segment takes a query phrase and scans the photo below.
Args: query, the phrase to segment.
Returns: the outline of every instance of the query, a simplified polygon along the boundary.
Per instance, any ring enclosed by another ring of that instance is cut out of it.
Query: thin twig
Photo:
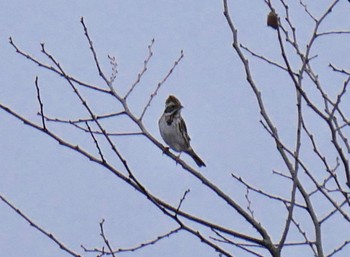
[[[53,72],[61,77],[68,79],[80,85],[81,86],[91,89],[98,92],[110,94],[110,90],[103,89],[79,80],[67,74],[62,74],[59,70],[36,59],[30,55],[21,50],[14,42],[12,38],[10,36],[9,41],[10,45],[14,48],[16,52],[40,67],[41,67],[48,70]]]
[[[114,254],[126,252],[134,252],[138,250],[142,249],[148,246],[154,245],[163,239],[168,238],[174,234],[178,233],[183,228],[179,227],[177,228],[172,230],[162,235],[161,235],[154,239],[144,243],[142,243],[136,246],[127,248],[120,248],[111,252],[107,252],[103,249],[105,248],[99,249],[88,249],[83,246],[81,246],[84,250],[86,252],[91,253],[110,254]]]
[[[260,257],[264,257],[264,256],[248,248],[253,248],[253,247],[257,248],[261,248],[261,246],[253,244],[247,244],[235,242],[232,240],[226,237],[214,229],[211,230],[218,236],[218,237],[222,238],[220,239],[213,237],[209,237],[213,240],[219,242],[233,245],[255,256]]]
[[[341,245],[333,250],[331,254],[330,252],[329,256],[328,254],[327,257],[331,257],[336,254],[343,250],[344,248],[350,244],[350,240],[345,241],[342,245]]]
[[[244,180],[242,179],[244,178],[239,177],[233,173],[231,173],[231,176],[239,182],[243,184],[246,188],[252,191],[257,193],[257,194],[265,196],[273,200],[280,202],[291,204],[290,200],[282,198],[283,197],[276,196],[266,192],[253,186]],[[298,203],[293,203],[298,207],[304,209],[306,207]]]
[[[251,205],[252,203],[250,199],[249,198],[249,188],[246,188],[245,198],[246,198],[248,205],[247,204],[247,209],[250,213],[253,218],[255,218],[254,215],[254,210],[253,210]]]
[[[137,85],[138,85],[141,80],[142,77],[145,73],[147,71],[147,67],[150,60],[153,55],[152,48],[155,41],[155,39],[152,39],[151,43],[148,46],[148,55],[144,61],[143,66],[143,67],[140,73],[138,73],[137,78],[133,84],[131,86],[129,90],[124,97],[124,99],[128,98],[128,97],[132,92]]]
[[[350,72],[346,71],[346,70],[335,67],[336,66],[331,63],[329,63],[329,67],[331,67],[333,71],[341,73],[345,75],[350,76]]]
[[[47,116],[44,116],[45,120],[50,122],[54,122],[66,124],[69,124],[82,131],[90,133],[91,132],[95,134],[102,135],[107,134],[105,135],[112,136],[137,136],[144,135],[144,133],[140,132],[112,132],[92,130],[91,131],[85,127],[79,124],[81,123],[92,122],[95,120],[92,118],[73,120],[69,120],[58,118],[51,118]],[[112,113],[111,115],[99,116],[95,116],[96,120],[108,118],[109,117],[118,116],[118,114],[113,115]],[[41,115],[40,113],[37,114]]]
[[[187,195],[190,191],[190,189],[187,189],[184,193],[178,205],[177,209],[175,213],[176,218],[177,216],[177,214],[181,207],[181,206],[185,199]]]
[[[305,11],[314,22],[317,23],[318,21],[318,20],[309,10],[307,6],[304,2],[300,0],[299,2],[302,7],[303,7]]]
[[[82,118],[75,120],[71,120],[56,118],[51,118],[47,116],[44,116],[44,117],[47,121],[64,123],[75,124],[81,123],[90,122],[94,121],[94,119],[98,120],[103,119],[124,115],[126,115],[126,113],[125,111],[121,111],[123,112],[111,113],[112,114],[97,115],[96,114],[94,118]],[[38,115],[42,116],[41,112],[40,114],[39,112]]]
[[[106,161],[104,157],[101,149],[97,140],[88,123],[89,122],[85,122],[86,126],[87,126],[88,130],[90,133],[91,137],[92,137],[96,147],[98,150],[99,154],[101,158],[101,161],[104,163],[106,163]]]
[[[324,223],[327,220],[331,217],[336,213],[339,212],[339,208],[342,208],[347,202],[348,204],[348,200],[344,200],[341,204],[340,203],[338,208],[335,208],[326,215],[325,216],[325,217],[320,219],[320,224]]]
[[[59,246],[59,248],[63,250],[69,254],[75,257],[82,257],[66,246],[60,241],[52,234],[46,231],[38,225],[33,221],[19,209],[16,207],[5,198],[4,196],[0,195],[0,199],[5,203],[21,217],[29,223],[30,225],[31,226],[44,235],[54,242]]]
[[[305,241],[306,244],[309,245],[312,250],[314,254],[314,256],[318,256],[316,250],[315,251],[314,247],[317,243],[313,241],[309,240],[309,239],[306,233],[302,228],[300,224],[296,222],[294,218],[292,218],[292,221],[295,226],[299,232],[303,237]]]
[[[252,50],[242,44],[240,44],[241,48],[245,50],[251,54],[253,56],[264,61],[269,64],[278,68],[284,71],[287,71],[287,68],[276,62],[272,61],[264,56],[256,53]],[[296,76],[300,75],[298,73],[294,73],[295,77]]]
[[[184,56],[183,50],[181,50],[181,52],[180,57],[176,60],[171,68],[163,79],[158,83],[156,88],[150,96],[150,98],[149,100],[145,106],[143,110],[139,119],[141,121],[143,118],[147,110],[150,106],[153,99],[157,94],[161,86],[165,83],[172,73]]]
[[[91,52],[92,52],[96,67],[97,67],[98,72],[100,76],[105,82],[107,85],[111,86],[111,83],[107,78],[103,72],[99,63],[96,52],[93,46],[93,43],[88,33],[88,31],[84,21],[84,16],[83,18],[82,16],[80,21],[83,27],[84,31],[84,33],[88,41],[90,48]]]
[[[104,218],[100,223],[100,236],[103,238],[104,242],[106,245],[110,253],[113,257],[116,257],[116,255],[115,255],[113,250],[106,235],[105,234],[104,230],[103,225],[105,221]]]
[[[44,106],[41,99],[39,86],[38,77],[39,76],[36,76],[35,83],[37,94],[37,98],[39,103],[40,109],[40,113],[42,114],[41,117],[43,129],[45,130],[47,129],[46,126],[44,116]]]
[[[346,35],[350,34],[350,31],[346,30],[348,31],[331,31],[321,32],[317,34],[317,36],[321,37],[319,36],[335,35],[341,35],[346,34]]]

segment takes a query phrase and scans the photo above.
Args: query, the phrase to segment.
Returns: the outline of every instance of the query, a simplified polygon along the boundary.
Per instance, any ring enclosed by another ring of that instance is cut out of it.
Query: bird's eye
[[[169,105],[171,106],[167,106],[165,110],[166,113],[170,113],[174,111],[176,108],[174,105]]]

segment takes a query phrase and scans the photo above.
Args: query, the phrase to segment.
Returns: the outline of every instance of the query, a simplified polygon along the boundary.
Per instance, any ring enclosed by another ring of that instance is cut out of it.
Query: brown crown
[[[182,106],[181,105],[180,101],[175,97],[176,96],[170,95],[166,101],[166,105],[170,105],[168,104],[172,103],[178,106]]]

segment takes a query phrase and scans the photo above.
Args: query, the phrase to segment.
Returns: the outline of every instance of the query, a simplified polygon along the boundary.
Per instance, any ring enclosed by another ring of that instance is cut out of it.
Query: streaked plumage
[[[178,99],[174,96],[170,95],[166,101],[165,110],[159,121],[159,125],[160,133],[162,137],[165,142],[169,147],[175,151],[180,152],[185,152],[191,156],[199,167],[206,166],[205,164],[193,150],[190,144],[190,138],[188,135],[186,125],[181,115],[181,110],[183,107]]]

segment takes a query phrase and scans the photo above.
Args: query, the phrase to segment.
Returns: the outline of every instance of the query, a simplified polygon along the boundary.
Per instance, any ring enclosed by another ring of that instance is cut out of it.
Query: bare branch
[[[276,62],[272,61],[264,56],[256,53],[252,50],[242,44],[240,44],[241,48],[245,50],[251,54],[251,55],[260,59],[266,62],[267,63],[272,65],[284,71],[288,71],[287,68]],[[298,73],[294,73],[295,77],[296,76],[300,75]]]
[[[158,83],[156,88],[150,96],[150,98],[149,100],[145,106],[143,110],[139,119],[141,121],[143,118],[147,110],[150,106],[153,99],[157,94],[162,85],[165,83],[172,73],[184,56],[184,54],[182,50],[181,51],[180,57],[176,60],[171,68],[164,78]]]
[[[42,114],[41,119],[42,117],[42,125],[44,130],[46,130],[46,126],[44,116],[43,117],[44,113],[44,107],[41,99],[39,85],[38,81],[38,77],[36,75],[35,83],[37,94],[37,98],[39,103],[40,109],[40,113]]]
[[[345,241],[342,245],[341,245],[332,251],[333,252],[326,256],[329,257],[334,256],[336,254],[341,252],[339,251],[341,251],[347,246],[350,244],[350,240]]]
[[[101,160],[104,164],[106,161],[104,157],[101,149],[97,140],[94,135],[94,134],[91,130],[90,126],[89,126],[88,122],[85,122],[86,126],[87,126],[88,130],[90,133],[91,137],[92,137],[96,147],[98,151],[101,158]]]
[[[253,244],[247,244],[235,242],[232,240],[226,237],[217,231],[213,229],[213,231],[220,239],[214,237],[210,237],[215,241],[228,244],[234,245],[239,248],[249,253],[259,257],[264,257],[264,256],[250,249],[251,248],[255,247],[256,248],[260,248],[261,246]]]
[[[105,220],[103,219],[100,223],[100,236],[102,237],[104,242],[108,249],[110,254],[114,257],[116,257],[115,253],[114,253],[112,248],[106,235],[105,234],[103,226]]]
[[[300,0],[300,5],[303,6],[303,7],[305,11],[314,22],[316,23],[318,22],[317,18],[313,15],[312,15],[307,6],[304,2]]]
[[[260,195],[262,195],[274,200],[288,204],[291,204],[291,201],[278,196],[273,195],[255,187],[249,184],[240,177],[236,176],[235,174],[231,173],[231,176],[241,183],[248,189],[255,192]],[[298,203],[294,203],[294,205],[300,208],[305,209],[306,207]]]
[[[330,67],[331,67],[333,71],[337,72],[342,73],[345,75],[350,76],[350,72],[347,71],[343,69],[338,69],[340,68],[334,67],[336,66],[330,63],[329,66]]]
[[[17,53],[25,57],[25,58],[38,65],[38,66],[53,72],[58,75],[78,84],[81,86],[91,89],[98,92],[106,93],[110,94],[109,90],[102,89],[93,85],[91,85],[85,82],[79,80],[67,74],[62,74],[59,70],[36,59],[30,55],[21,50],[14,42],[12,38],[10,36],[9,41],[10,45],[15,49]]]
[[[180,210],[181,206],[185,199],[187,195],[190,191],[190,189],[187,189],[184,193],[179,203],[176,211],[175,215],[176,217],[179,210]]]
[[[92,118],[82,118],[75,120],[71,120],[56,118],[51,118],[47,116],[41,115],[41,113],[38,113],[38,115],[43,116],[47,121],[64,123],[75,124],[88,122],[92,122],[95,120]],[[96,115],[95,118],[96,120],[105,119],[113,117],[121,116],[122,115],[126,115],[126,113],[125,111],[121,111],[123,112],[111,113],[112,114]]]
[[[90,48],[91,52],[92,52],[96,67],[100,76],[105,82],[108,86],[111,86],[111,81],[108,80],[102,70],[98,60],[96,52],[93,46],[93,43],[88,33],[88,31],[84,21],[84,19],[82,16],[80,20],[84,30],[84,33],[88,41]]]
[[[145,135],[141,132],[110,132],[104,131],[90,130],[79,124],[81,123],[92,122],[95,120],[92,118],[80,119],[74,120],[70,120],[58,118],[51,118],[47,116],[44,116],[44,117],[46,121],[59,123],[68,124],[73,126],[78,129],[88,133],[92,132],[92,133],[100,135],[104,135],[105,134],[109,136],[136,136]],[[120,113],[106,114],[108,115],[95,116],[96,120],[109,118],[117,116],[127,114],[124,112],[118,112]]]
[[[19,209],[16,207],[5,198],[4,196],[0,195],[0,199],[5,203],[13,210],[22,218],[26,221],[35,229],[47,237],[59,246],[59,248],[66,252],[72,256],[77,257],[81,257],[81,256],[70,249],[65,245],[56,237],[52,234],[48,232],[38,225],[27,216]]]
[[[84,250],[85,252],[92,253],[97,253],[102,254],[113,255],[113,256],[118,253],[129,252],[134,252],[149,246],[154,245],[160,241],[166,238],[169,238],[174,234],[178,233],[183,228],[179,227],[177,228],[172,230],[162,235],[161,235],[154,239],[144,243],[142,243],[136,246],[127,248],[120,248],[116,250],[113,250],[105,251],[104,248],[100,249],[87,249],[86,247],[82,246],[81,246]]]
[[[305,240],[305,244],[309,246],[310,246],[310,247],[314,254],[314,256],[318,256],[316,250],[314,249],[314,245],[317,245],[317,242],[312,241],[308,238],[307,234],[302,228],[300,224],[296,222],[294,218],[292,218],[292,221],[295,226],[298,230]]]
[[[350,34],[350,31],[346,30],[347,31],[343,30],[345,31],[331,31],[321,32],[316,35],[320,37],[321,36],[335,35],[339,35]]]
[[[128,97],[132,92],[136,86],[140,82],[142,77],[147,70],[147,67],[148,63],[153,55],[152,48],[155,41],[153,38],[151,42],[148,46],[148,55],[146,59],[144,61],[142,72],[138,73],[137,78],[133,84],[131,86],[129,90],[124,97],[124,99],[128,98]]]
[[[254,210],[253,210],[251,205],[252,203],[250,199],[249,198],[249,188],[247,188],[246,191],[245,197],[247,201],[248,205],[247,204],[247,209],[252,217],[255,218],[254,215]]]

